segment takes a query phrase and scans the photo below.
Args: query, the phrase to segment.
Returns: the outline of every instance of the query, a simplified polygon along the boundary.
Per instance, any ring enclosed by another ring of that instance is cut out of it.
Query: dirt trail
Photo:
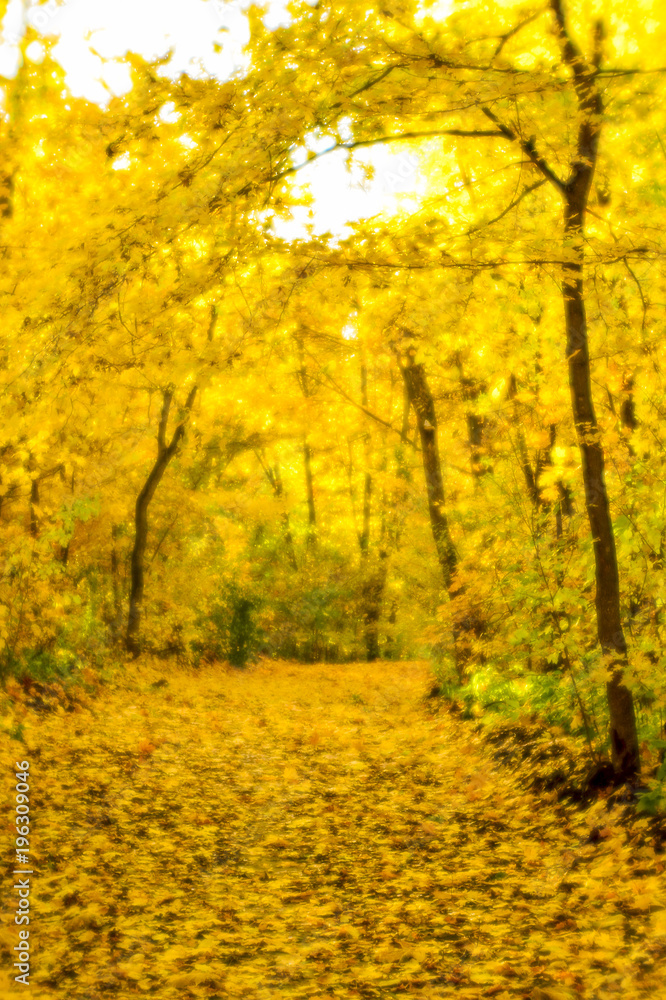
[[[496,765],[472,728],[427,712],[422,699],[430,676],[425,664],[381,663],[344,666],[262,665],[240,674],[207,669],[195,675],[151,666],[115,686],[105,685],[77,712],[24,717],[26,746],[2,736],[5,762],[20,752],[31,758],[34,888],[32,997],[95,1000],[108,997],[209,998],[327,997],[522,998],[545,1000],[666,997],[666,895],[661,860],[650,847],[637,848],[610,822],[595,843],[588,843],[589,826],[596,818],[522,792],[515,776]],[[1,996],[18,997],[8,954],[16,943],[12,900],[5,891],[0,941],[5,957]],[[12,783],[3,777],[3,799],[9,803]]]

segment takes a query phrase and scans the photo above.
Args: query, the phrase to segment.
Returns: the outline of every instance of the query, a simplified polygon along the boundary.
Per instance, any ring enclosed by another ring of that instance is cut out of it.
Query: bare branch
[[[636,285],[638,290],[642,305],[642,317],[641,332],[644,332],[646,325],[646,318],[648,306],[641,284],[629,263],[627,258],[625,257],[622,262]]]
[[[350,150],[398,141],[406,141],[415,139],[440,137],[444,136],[465,137],[488,137],[501,138],[504,133],[500,130],[474,130],[448,129],[450,130],[419,131],[409,132],[379,137],[374,139],[358,140],[344,143],[337,142],[316,154],[312,154],[306,161],[288,168],[270,178],[270,182],[272,183],[294,174],[313,163],[320,158],[338,150]]]
[[[500,37],[500,41],[494,53],[493,58],[497,58],[506,43],[526,26],[540,16],[542,12],[539,10],[528,16],[507,32]]]
[[[213,303],[210,310],[210,317],[208,329],[207,334],[207,338],[210,343],[213,339],[214,333],[218,317],[217,306]]]
[[[347,99],[351,99],[371,88],[375,86],[388,76],[399,64],[392,64],[379,73],[356,90],[347,96]],[[335,107],[339,105],[334,105]]]
[[[537,153],[533,139],[524,139],[508,126],[502,123],[489,107],[484,106],[481,110],[489,119],[495,123],[505,138],[517,143],[530,160],[540,171],[548,181],[562,193],[566,190],[565,184],[553,171],[542,156]]]
[[[191,409],[196,395],[197,389],[197,385],[195,384],[190,391],[187,398],[185,405],[185,409],[188,414]]]
[[[326,372],[320,372],[326,378],[327,382],[323,382],[315,375],[310,374],[310,378],[321,385],[327,384],[352,405],[372,419],[377,423],[385,427],[400,436],[401,432],[390,423],[371,411],[366,407],[355,400]]]
[[[515,198],[511,202],[501,213],[492,219],[477,226],[472,227],[467,230],[467,236],[491,225],[502,219],[510,210],[521,202],[524,198],[535,190],[543,186],[546,182],[545,178],[527,187]]]

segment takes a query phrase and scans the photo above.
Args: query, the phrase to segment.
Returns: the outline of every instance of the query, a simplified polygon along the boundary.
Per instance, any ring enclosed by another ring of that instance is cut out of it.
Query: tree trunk
[[[401,366],[402,375],[416,416],[421,443],[423,465],[426,483],[431,528],[439,562],[446,588],[450,594],[457,565],[457,553],[451,537],[445,510],[445,499],[437,432],[437,421],[433,397],[426,379],[423,364],[414,364],[412,355],[408,355],[408,363]]]
[[[367,556],[369,549],[370,532],[371,500],[373,488],[370,460],[370,437],[367,433],[363,438],[364,472],[364,480],[362,514],[362,527],[359,537],[359,544],[362,557]],[[367,368],[365,362],[362,362],[360,372],[362,406],[367,410],[368,406],[367,379]]]
[[[373,480],[371,469],[371,445],[370,434],[363,436],[363,491],[361,528],[356,530],[360,553],[361,573],[361,611],[364,628],[364,638],[367,662],[373,662],[380,657],[379,633],[379,622],[381,618],[388,567],[388,552],[380,547],[377,560],[372,556],[370,546]],[[360,371],[361,404],[368,411],[367,366],[362,359]],[[352,444],[350,439],[349,444],[349,476],[350,496],[353,510],[355,507],[355,493],[353,479],[353,459]]]
[[[163,390],[163,403],[157,435],[158,451],[156,460],[137,499],[135,507],[135,539],[131,557],[131,569],[130,598],[126,642],[127,649],[136,657],[140,651],[140,633],[142,608],[144,593],[144,562],[148,533],[148,512],[150,503],[167,467],[177,451],[184,436],[187,419],[195,398],[196,386],[188,394],[183,417],[175,429],[170,444],[166,445],[166,430],[173,393],[171,389]]]
[[[255,454],[261,465],[262,469],[272,488],[275,497],[278,501],[282,501],[284,493],[279,464],[276,462],[274,466],[271,466],[267,463],[263,454],[255,449]],[[281,515],[282,519],[284,539],[286,544],[290,563],[294,570],[298,569],[293,538],[291,531],[289,514],[285,509]]]
[[[602,59],[603,23],[599,20],[595,26],[592,61],[588,61],[568,32],[562,0],[549,0],[563,63],[571,74],[578,108],[578,133],[569,179],[562,181],[537,151],[534,138],[525,139],[499,119],[491,108],[483,107],[484,114],[494,122],[506,138],[519,144],[532,163],[558,191],[563,201],[564,254],[562,287],[567,344],[566,348],[573,416],[580,451],[587,513],[592,534],[595,562],[597,634],[602,653],[609,658],[611,674],[607,687],[613,767],[619,778],[628,778],[639,772],[640,762],[633,698],[623,681],[623,671],[627,663],[627,648],[621,620],[619,576],[614,536],[604,475],[604,454],[593,404],[583,277],[584,273],[584,226],[590,188],[596,166],[604,108],[598,76]]]
[[[381,615],[388,565],[388,557],[386,551],[380,551],[378,565],[370,572],[365,567],[365,576],[362,587],[362,600],[365,644],[367,661],[372,662],[378,659],[380,655],[379,636],[379,622]]]
[[[313,548],[316,542],[316,513],[312,467],[312,453],[306,434],[303,438],[303,451],[308,513],[308,529],[306,537],[306,544],[308,548]],[[300,367],[299,366],[298,378],[304,398],[309,399],[310,393],[307,378],[303,340],[296,337],[298,346]]]
[[[486,387],[483,383],[477,382],[465,375],[460,357],[458,355],[457,363],[463,400],[466,404],[466,417],[471,469],[474,480],[475,488],[478,488],[481,478],[492,469],[484,463],[485,448],[484,443],[484,434],[486,427],[486,418],[477,412],[476,404],[480,393],[486,391]]]
[[[111,567],[113,602],[113,618],[111,630],[114,641],[119,639],[122,629],[122,593],[120,577],[120,567],[117,548],[117,541],[120,535],[120,525],[113,524],[111,534],[112,539],[111,556]]]
[[[564,204],[564,240],[568,258],[563,267],[563,292],[569,377],[574,422],[581,455],[586,507],[592,535],[595,560],[597,629],[599,642],[604,655],[610,658],[611,675],[607,687],[613,767],[620,778],[628,778],[639,772],[640,762],[633,697],[623,682],[623,670],[627,663],[627,648],[621,620],[619,575],[614,535],[604,474],[604,453],[593,404],[583,278],[584,260],[584,225],[590,188],[596,164],[604,108],[598,79],[603,33],[601,21],[596,24],[592,66],[587,63],[568,34],[561,0],[551,0],[563,58],[572,71],[579,112],[577,154],[570,177],[561,188]]]
[[[308,548],[314,547],[316,540],[316,512],[314,496],[314,487],[311,460],[311,450],[308,442],[304,439],[303,450],[308,512],[308,530],[306,538],[306,543]]]
[[[39,494],[39,479],[37,478],[31,481],[30,504],[30,533],[34,539],[38,534],[38,527],[39,523],[37,510],[38,511],[40,499]]]
[[[427,490],[431,528],[446,589],[452,602],[452,632],[455,661],[460,684],[467,680],[467,667],[473,655],[472,636],[480,637],[484,629],[484,623],[479,613],[465,601],[465,588],[456,583],[455,578],[458,562],[458,556],[451,536],[445,511],[445,499],[437,432],[437,421],[434,401],[422,364],[414,364],[412,354],[408,353],[408,364],[400,367],[409,393],[409,397],[417,418]]]
[[[563,290],[569,376],[574,422],[581,455],[586,507],[592,535],[595,563],[597,632],[603,654],[611,657],[611,677],[607,685],[613,767],[620,777],[630,777],[639,770],[639,750],[632,694],[621,681],[627,660],[627,647],[621,620],[619,574],[614,536],[604,473],[604,454],[592,398],[590,365],[583,285],[583,251],[582,238],[586,191],[581,194],[578,186],[572,186],[565,199],[565,238],[575,238],[578,261],[565,264]]]

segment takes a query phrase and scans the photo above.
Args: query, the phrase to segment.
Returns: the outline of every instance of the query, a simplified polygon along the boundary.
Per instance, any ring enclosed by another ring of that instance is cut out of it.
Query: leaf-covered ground
[[[243,673],[210,668],[193,675],[151,666],[99,687],[71,712],[5,707],[5,725],[22,717],[25,744],[3,734],[3,794],[7,846],[0,937],[4,960],[0,996],[19,996],[24,987],[14,984],[10,956],[18,936],[13,921],[13,762],[30,758],[33,864],[35,870],[30,929],[34,949],[31,996],[40,998],[186,997],[311,998],[319,997],[530,998],[534,1000],[666,998],[666,890],[662,855],[654,853],[643,820],[626,830],[601,800],[585,813],[521,791],[517,775],[499,766],[472,727],[428,712],[422,700],[430,679],[426,664],[382,663],[341,666],[262,665]]]

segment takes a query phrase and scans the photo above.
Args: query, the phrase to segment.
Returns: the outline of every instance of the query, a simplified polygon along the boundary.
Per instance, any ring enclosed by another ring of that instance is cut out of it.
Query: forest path
[[[423,699],[430,677],[427,663],[393,663],[305,666],[281,663],[228,673],[214,667],[190,674],[161,666],[129,667],[129,675],[103,687],[77,712],[25,717],[25,746],[6,739],[5,759],[31,758],[34,943],[32,997],[95,1000],[108,997],[209,998],[327,997],[526,998],[545,1000],[666,997],[666,901],[660,860],[650,847],[637,848],[618,827],[607,826],[595,844],[587,841],[594,817],[520,791],[515,775],[498,767],[471,726],[428,713]],[[16,943],[12,901],[4,904],[0,943],[6,954],[0,996],[19,996],[7,953]]]

